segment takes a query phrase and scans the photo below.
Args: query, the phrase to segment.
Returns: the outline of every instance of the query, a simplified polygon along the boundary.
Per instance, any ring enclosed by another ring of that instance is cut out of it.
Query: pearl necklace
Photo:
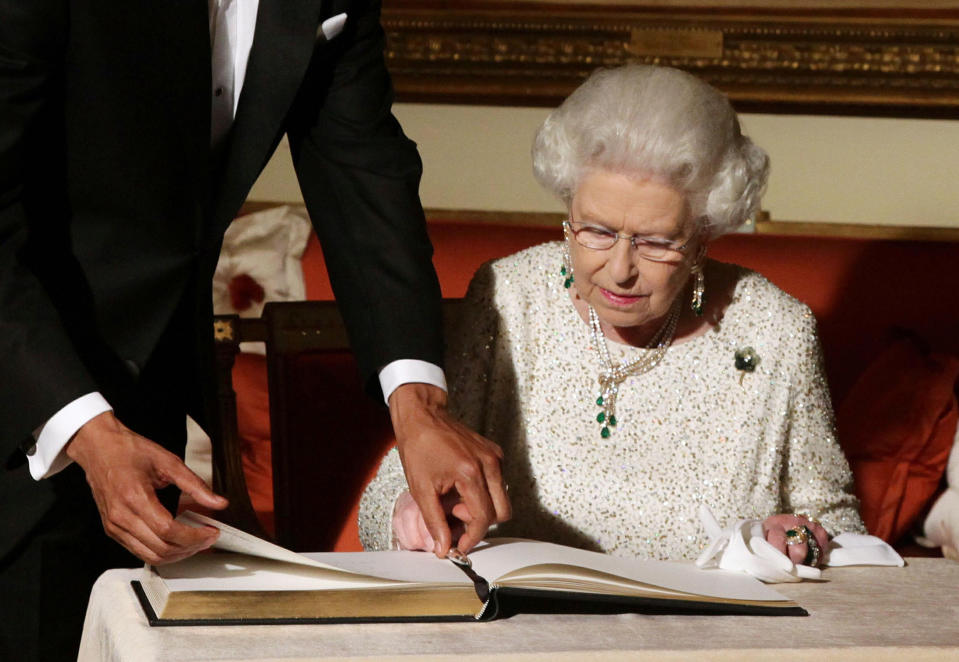
[[[604,438],[608,438],[611,432],[610,428],[618,424],[615,415],[615,404],[620,384],[628,377],[645,373],[657,366],[665,354],[673,339],[680,314],[680,307],[678,298],[673,304],[662,326],[644,348],[648,351],[634,360],[617,365],[613,364],[605,337],[601,329],[599,318],[592,306],[587,306],[588,310],[592,342],[598,353],[603,364],[603,369],[599,377],[601,392],[595,403],[603,409],[595,418],[602,426],[600,434]]]

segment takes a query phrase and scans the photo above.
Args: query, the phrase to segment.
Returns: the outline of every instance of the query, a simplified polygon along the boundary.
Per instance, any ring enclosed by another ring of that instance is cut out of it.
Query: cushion
[[[959,369],[959,358],[947,355],[926,353],[913,338],[903,338],[889,345],[864,371],[838,409],[837,422],[840,442],[850,462],[864,522],[871,533],[893,544],[914,526],[931,504],[939,490],[954,439],[959,411],[956,400],[955,387]]]
[[[924,545],[939,547],[944,557],[959,561],[959,489],[949,487],[936,500],[924,522],[923,529],[924,536],[918,540]]]
[[[213,280],[213,304],[215,314],[237,314],[243,317],[259,317],[267,301],[304,300],[306,291],[301,260],[313,228],[303,207],[281,206],[236,218],[227,229]],[[264,354],[262,343],[241,343],[241,351]]]
[[[959,429],[957,429],[946,471],[947,488],[937,499],[930,510],[924,522],[922,544],[941,548],[944,556],[959,561]]]

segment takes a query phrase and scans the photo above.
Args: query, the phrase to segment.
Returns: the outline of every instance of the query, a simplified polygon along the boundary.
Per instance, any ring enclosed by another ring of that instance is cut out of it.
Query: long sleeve
[[[392,513],[396,499],[407,487],[405,476],[397,449],[393,448],[385,456],[374,479],[368,485],[361,498],[358,516],[358,527],[360,540],[364,548],[369,551],[389,550],[392,546]]]
[[[56,162],[57,108],[60,102],[57,84],[66,38],[66,17],[63,3],[43,1],[24,3],[17,0],[0,0],[0,361],[3,365],[0,386],[0,455],[6,459],[32,431],[70,401],[98,389],[75,350],[49,292],[57,284],[39,280],[37,266],[46,261],[45,273],[54,273],[68,266],[53,264],[67,254],[65,234],[62,230],[65,217],[57,195],[41,189],[56,182],[62,164]]]
[[[431,263],[432,249],[417,191],[422,168],[415,144],[405,136],[391,112],[393,93],[383,56],[385,37],[379,22],[379,2],[353,2],[350,19],[343,31],[328,47],[329,53],[313,61],[287,123],[293,160],[303,194],[325,254],[331,281],[347,325],[363,378],[372,393],[379,391],[376,371],[396,359],[417,359],[442,367],[443,353],[439,284]],[[321,99],[309,91],[315,89],[328,89]]]
[[[473,278],[458,317],[447,330],[447,362],[450,380],[450,410],[453,416],[472,429],[483,435],[483,423],[490,380],[490,367],[496,339],[496,315],[492,299],[492,270],[485,264]],[[393,506],[398,496],[408,488],[398,452],[394,447],[385,457],[376,476],[368,486],[361,499],[358,523],[361,542],[367,550],[382,550],[391,548]]]
[[[495,356],[502,351],[499,347],[499,315],[494,294],[494,272],[488,263],[481,266],[471,280],[460,314],[447,333],[447,358],[451,413],[466,426],[483,435],[487,434],[486,416],[489,411],[490,388]]]
[[[791,395],[785,469],[782,486],[783,512],[805,513],[818,518],[826,529],[833,535],[843,531],[866,533],[865,527],[858,512],[858,501],[853,494],[853,477],[847,460],[843,454],[837,439],[834,416],[823,366],[823,360],[814,317],[810,314],[805,317],[805,324],[795,332],[799,342],[798,354],[799,360]]]

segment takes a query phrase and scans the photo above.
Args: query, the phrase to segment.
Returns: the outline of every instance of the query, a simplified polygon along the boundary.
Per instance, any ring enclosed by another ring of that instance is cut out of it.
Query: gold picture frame
[[[890,0],[778,1],[663,0],[638,3],[621,0],[527,0],[519,3],[506,0],[386,0],[382,18],[387,35],[387,58],[399,101],[536,106],[554,106],[564,98],[595,68],[635,62],[673,66],[690,71],[724,91],[740,111],[851,114],[959,118],[959,2],[894,2]]]

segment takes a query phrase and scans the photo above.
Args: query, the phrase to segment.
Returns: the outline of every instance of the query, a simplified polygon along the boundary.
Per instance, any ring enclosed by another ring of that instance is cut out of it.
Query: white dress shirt
[[[259,0],[208,0],[212,67],[211,144],[216,147],[226,136],[232,125],[242,89],[253,39]],[[92,418],[113,408],[99,392],[92,392],[77,399],[65,406],[33,434],[37,444],[28,452],[29,469],[33,478],[39,480],[56,474],[72,462],[63,450],[75,433]],[[431,363],[411,358],[390,362],[379,373],[380,384],[386,401],[398,386],[408,383],[427,383],[447,390],[444,370]]]

